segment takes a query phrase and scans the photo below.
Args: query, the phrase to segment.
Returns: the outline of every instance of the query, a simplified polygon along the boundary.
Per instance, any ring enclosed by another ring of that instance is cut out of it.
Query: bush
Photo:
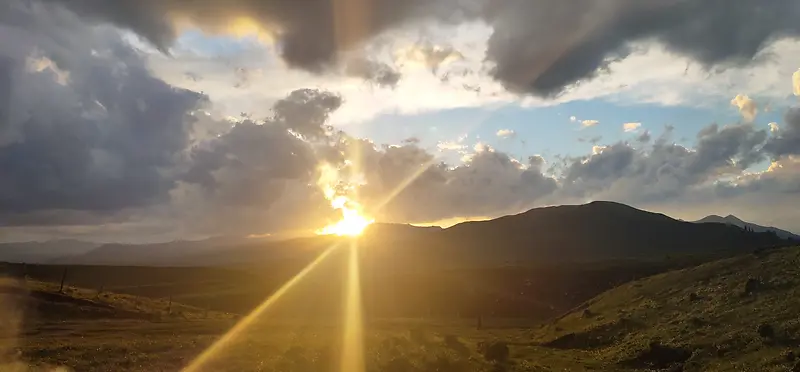
[[[487,361],[496,362],[504,362],[508,360],[510,352],[508,347],[506,343],[501,341],[495,341],[497,342],[486,343],[479,345],[480,350]]]
[[[758,327],[757,331],[760,337],[769,339],[774,338],[775,334],[774,328],[769,324],[762,324]]]

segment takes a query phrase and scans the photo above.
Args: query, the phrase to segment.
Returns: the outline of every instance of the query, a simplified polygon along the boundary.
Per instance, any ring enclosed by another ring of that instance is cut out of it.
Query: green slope
[[[746,255],[714,262],[692,268],[665,273],[617,287],[589,301],[571,313],[546,325],[533,333],[534,343],[527,352],[561,363],[568,358],[574,362],[573,370],[584,368],[607,370],[644,370],[657,369],[691,371],[791,371],[800,369],[792,354],[800,355],[800,248],[787,248]]]

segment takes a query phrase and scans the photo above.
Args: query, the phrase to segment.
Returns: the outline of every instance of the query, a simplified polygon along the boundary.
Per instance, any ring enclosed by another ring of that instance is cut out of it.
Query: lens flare
[[[345,311],[344,312],[344,319],[343,336],[342,340],[343,346],[339,372],[365,372],[364,345],[364,335],[360,277],[360,272],[357,241],[353,240],[350,246],[348,263],[346,271],[347,287],[344,300]]]

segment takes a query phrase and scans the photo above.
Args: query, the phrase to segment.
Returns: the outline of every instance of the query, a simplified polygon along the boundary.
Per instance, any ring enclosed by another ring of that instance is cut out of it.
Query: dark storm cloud
[[[342,1],[320,0],[215,0],[200,2],[190,2],[178,0],[42,0],[61,3],[80,14],[93,19],[109,22],[136,32],[164,50],[168,49],[177,35],[176,22],[187,21],[210,32],[226,32],[237,19],[248,18],[278,37],[281,56],[289,65],[316,72],[322,72],[336,62],[338,52],[351,49],[381,32],[410,19],[434,17],[445,19],[464,9],[453,6],[461,0],[403,0],[362,0]]]
[[[784,36],[797,36],[800,31],[800,4],[795,0],[756,1],[746,0],[711,0],[699,1],[677,0],[616,0],[604,1],[582,0],[542,1],[518,0],[370,0],[348,1],[314,0],[301,1],[287,0],[213,0],[201,2],[174,0],[41,0],[61,3],[89,18],[109,22],[136,32],[164,50],[168,49],[177,34],[176,22],[187,21],[210,32],[225,32],[236,19],[246,17],[272,31],[279,41],[281,55],[289,65],[320,73],[335,64],[340,51],[354,48],[383,31],[407,22],[426,19],[452,23],[482,19],[494,27],[487,51],[487,60],[493,64],[492,75],[513,91],[547,96],[557,94],[569,85],[594,76],[606,68],[609,61],[629,54],[628,42],[647,39],[661,41],[672,51],[692,58],[705,66],[746,63],[771,40]]]
[[[202,94],[174,88],[151,75],[141,58],[114,34],[89,30],[68,13],[38,4],[9,1],[0,6],[0,33],[9,37],[0,40],[0,91],[2,116],[0,124],[0,209],[6,214],[27,214],[49,210],[113,211],[167,201],[175,182],[168,172],[187,145],[193,120],[191,112],[206,102]]]
[[[654,0],[618,0],[604,1],[582,0],[547,1],[508,0],[494,3],[489,18],[495,30],[489,42],[487,59],[497,65],[492,74],[512,90],[543,95],[557,94],[566,86],[598,74],[610,60],[629,54],[628,42],[647,39],[659,41],[672,51],[689,57],[708,67],[720,64],[747,64],[770,40],[784,36],[797,36],[800,31],[800,2],[793,0],[759,1],[741,0],[718,1]]]

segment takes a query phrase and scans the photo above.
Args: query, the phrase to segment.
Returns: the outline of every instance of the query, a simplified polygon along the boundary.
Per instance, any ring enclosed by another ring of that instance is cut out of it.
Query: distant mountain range
[[[711,216],[694,223],[676,220],[665,215],[643,211],[622,204],[610,202],[595,202],[583,205],[568,205],[533,209],[526,212],[485,221],[465,222],[446,229],[395,224],[373,224],[358,241],[364,252],[375,258],[397,266],[413,267],[417,265],[501,265],[538,262],[567,262],[624,259],[662,259],[667,256],[710,254],[722,252],[743,252],[758,248],[789,244],[792,239],[800,241],[800,237],[779,229],[767,228],[726,217],[719,222]],[[119,265],[168,266],[249,265],[271,260],[306,260],[332,244],[343,243],[349,239],[333,236],[312,236],[285,240],[236,238],[217,238],[198,241],[180,241],[156,244],[97,244],[72,241],[57,241],[42,243],[18,243],[0,244],[0,261],[40,263]]]
[[[22,263],[46,263],[52,260],[60,257],[79,256],[88,253],[102,245],[99,243],[94,243],[75,240],[50,240],[52,241],[38,242],[0,243],[0,261]]]
[[[800,235],[795,234],[788,231],[773,227],[767,227],[744,221],[732,215],[730,215],[723,217],[716,215],[710,215],[694,222],[697,223],[718,223],[730,225],[748,229],[754,232],[774,232],[779,238],[788,239],[800,240]]]

